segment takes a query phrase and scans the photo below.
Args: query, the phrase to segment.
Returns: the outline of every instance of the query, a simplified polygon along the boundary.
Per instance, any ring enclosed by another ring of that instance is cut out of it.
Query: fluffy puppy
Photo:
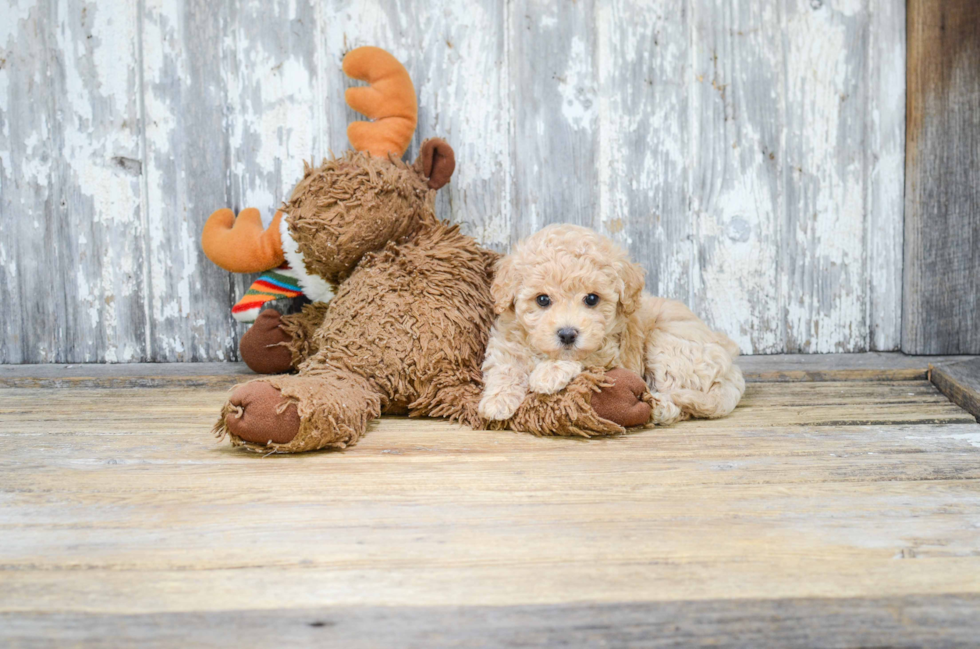
[[[550,225],[518,245],[512,254],[501,259],[491,288],[497,318],[491,331],[483,369],[485,386],[478,413],[489,420],[509,420],[529,392],[550,394],[561,390],[586,367],[625,368],[643,376],[655,399],[650,423],[665,424],[692,417],[716,418],[732,412],[744,392],[744,378],[734,361],[739,349],[726,335],[711,330],[682,303],[644,294],[643,268],[630,262],[623,250],[591,229],[569,225]]]

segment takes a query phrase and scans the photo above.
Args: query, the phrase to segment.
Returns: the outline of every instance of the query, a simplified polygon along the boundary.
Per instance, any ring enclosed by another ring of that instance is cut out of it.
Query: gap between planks
[[[0,388],[113,388],[136,387],[226,387],[257,377],[242,363],[138,363],[134,364],[80,364],[0,365]],[[894,352],[870,352],[855,354],[836,354],[762,355],[742,356],[737,360],[748,382],[901,381],[925,380],[930,378],[930,368],[980,358],[976,356],[910,356]]]

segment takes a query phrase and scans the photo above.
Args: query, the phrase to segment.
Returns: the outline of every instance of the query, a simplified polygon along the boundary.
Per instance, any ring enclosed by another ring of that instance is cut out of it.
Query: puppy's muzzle
[[[560,342],[564,347],[569,348],[575,344],[579,333],[577,329],[569,327],[562,327],[557,332],[557,336]]]

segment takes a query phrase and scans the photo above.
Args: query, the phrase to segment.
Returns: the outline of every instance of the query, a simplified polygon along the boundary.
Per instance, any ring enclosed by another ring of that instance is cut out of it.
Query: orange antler
[[[215,211],[209,218],[204,227],[202,235],[202,246],[207,257],[218,266],[231,272],[240,273],[262,272],[280,266],[284,261],[279,228],[282,213],[278,211],[269,227],[263,231],[260,213],[256,208],[244,208],[236,219],[232,210],[226,208]]]
[[[417,101],[413,84],[403,65],[385,50],[375,47],[360,47],[348,53],[343,60],[343,70],[349,77],[368,82],[371,86],[346,89],[345,97],[348,105],[374,122],[354,122],[348,126],[348,137],[354,149],[367,152],[373,156],[386,158],[391,152],[399,157],[403,155],[410,142],[417,123]]]

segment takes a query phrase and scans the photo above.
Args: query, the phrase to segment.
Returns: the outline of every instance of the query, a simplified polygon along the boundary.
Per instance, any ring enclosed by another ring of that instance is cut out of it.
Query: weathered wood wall
[[[976,0],[909,0],[908,65],[908,110],[905,245],[905,290],[902,350],[912,354],[974,354],[980,352],[980,3]]]
[[[0,0],[0,363],[234,359],[241,328],[228,311],[248,283],[210,265],[197,242],[203,220],[217,207],[257,206],[269,217],[301,172],[301,161],[347,148],[345,128],[354,115],[343,103],[342,55],[359,44],[383,45],[406,63],[420,93],[420,124],[410,157],[423,137],[441,135],[457,149],[458,173],[440,199],[441,214],[498,250],[550,221],[588,224],[622,241],[647,268],[649,289],[685,300],[709,322],[731,334],[746,352],[822,352],[896,349],[900,343],[905,94],[905,8],[903,0],[590,0],[543,2],[527,0],[434,0],[429,2],[128,0]]]

